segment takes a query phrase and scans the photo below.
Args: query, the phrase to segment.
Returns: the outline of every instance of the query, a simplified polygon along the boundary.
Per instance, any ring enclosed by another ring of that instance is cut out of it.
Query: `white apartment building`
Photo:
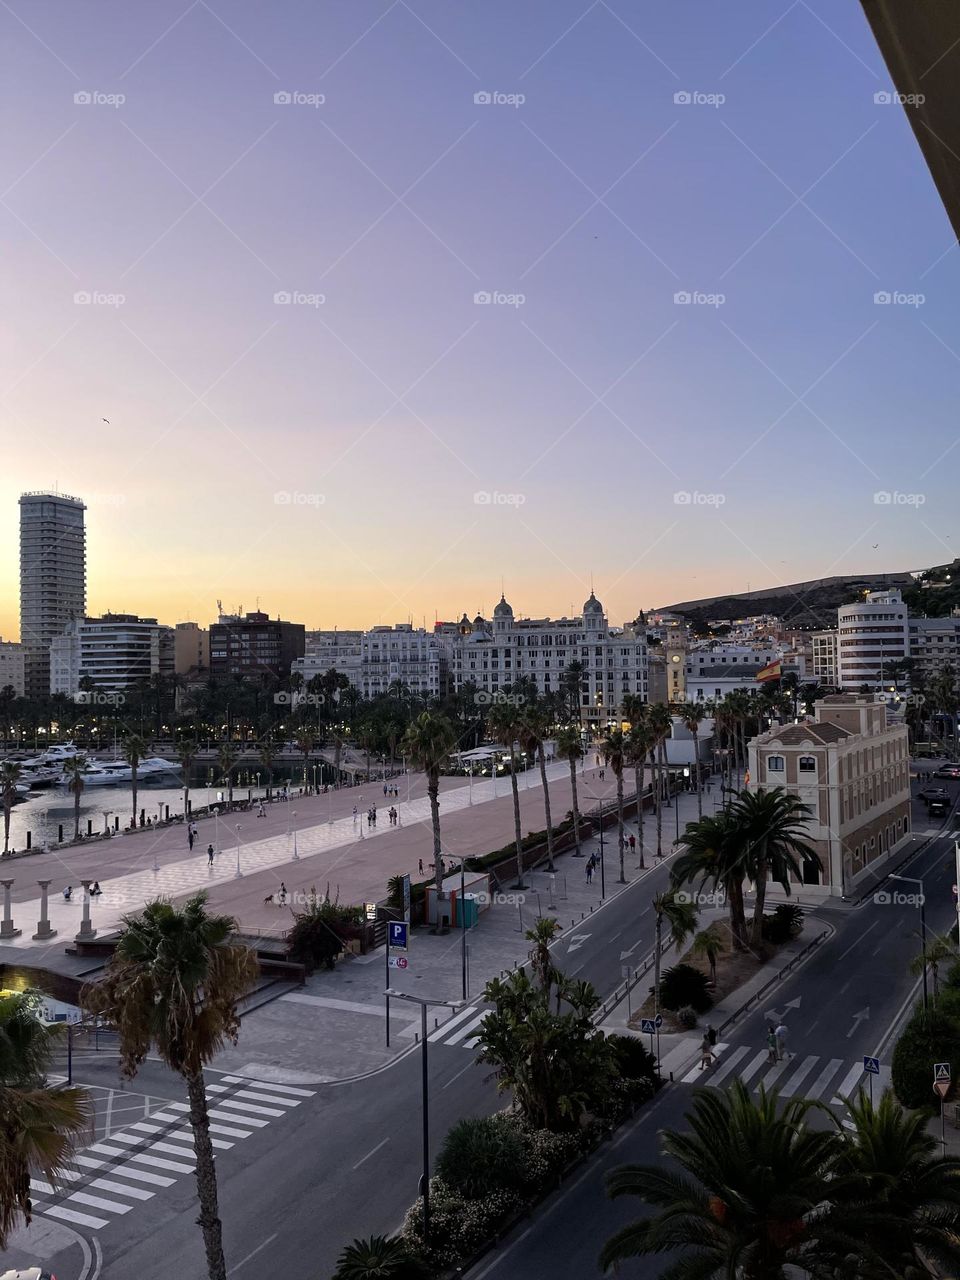
[[[365,697],[386,693],[389,687],[397,682],[404,684],[413,692],[427,698],[438,698],[447,692],[449,680],[448,650],[438,637],[422,628],[414,629],[412,624],[403,623],[392,626],[378,626],[361,635],[361,661],[358,687]]]
[[[122,693],[157,674],[172,675],[174,671],[174,633],[172,628],[159,625],[156,619],[143,619],[134,615],[106,614],[99,618],[87,618],[69,623],[64,633],[53,640],[50,646],[50,692],[75,697],[81,690],[81,682],[89,680],[97,693],[109,695]]]
[[[864,600],[838,608],[838,683],[843,690],[856,691],[865,685],[871,690],[879,688],[885,681],[885,671],[891,663],[901,661],[910,656],[910,640],[907,609],[898,590],[868,592]]]
[[[951,667],[960,678],[960,613],[955,612],[951,616],[936,618],[908,618],[910,657],[914,662],[917,676],[930,680],[946,667]]]
[[[453,683],[456,689],[472,683],[488,696],[521,679],[533,679],[541,694],[556,693],[563,687],[563,673],[574,660],[584,665],[580,701],[584,728],[599,730],[618,720],[624,695],[630,693],[649,700],[646,625],[638,623],[611,629],[600,602],[592,592],[580,616],[573,618],[518,619],[503,595],[490,622],[478,616],[471,625],[465,616],[460,625],[461,634],[453,641],[452,662]]]
[[[5,642],[0,639],[0,691],[8,687],[12,687],[17,697],[25,697],[25,650],[22,644],[15,642]]]
[[[736,689],[757,690],[756,675],[764,666],[783,657],[780,648],[776,646],[735,645],[708,641],[706,646],[687,652],[685,664],[686,699],[690,701],[720,701]]]
[[[812,633],[812,667],[811,674],[813,681],[821,685],[835,688],[839,686],[838,658],[838,636],[836,630],[827,630]]]
[[[315,677],[324,675],[333,668],[346,677],[352,686],[362,692],[361,664],[362,630],[347,631],[334,629],[307,631],[305,635],[305,655],[294,660],[291,666],[291,675],[298,674],[302,676],[305,684]]]

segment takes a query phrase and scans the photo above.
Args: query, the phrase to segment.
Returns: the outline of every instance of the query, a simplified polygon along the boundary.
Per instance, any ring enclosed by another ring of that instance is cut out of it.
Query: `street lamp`
[[[241,828],[240,824],[236,824],[237,842],[237,865],[234,879],[235,878],[242,878],[242,873],[240,865],[240,857],[241,847],[240,836]]]
[[[926,952],[925,900],[923,881],[919,878],[897,875],[891,875],[888,879],[898,881],[914,883],[920,887],[919,900],[921,931],[921,941],[923,965],[922,975],[923,987],[923,1006],[926,1013],[928,1006],[927,971]]]
[[[292,856],[294,861],[299,861],[299,856],[297,848],[297,832],[295,824],[295,820],[297,815],[295,810],[292,815],[294,820],[293,833],[293,852]]]
[[[464,1003],[468,998],[467,955],[467,933],[465,903],[465,858],[460,857],[460,889],[459,910],[461,929],[462,999]]]
[[[429,1007],[443,1007],[456,1008],[456,1001],[423,998],[399,992],[388,987],[386,995],[391,998],[418,1004],[421,1009],[421,1041],[422,1055],[421,1059],[422,1103],[422,1172],[420,1182],[420,1188],[423,1201],[423,1240],[425,1248],[429,1242],[429,1095],[427,1011]]]

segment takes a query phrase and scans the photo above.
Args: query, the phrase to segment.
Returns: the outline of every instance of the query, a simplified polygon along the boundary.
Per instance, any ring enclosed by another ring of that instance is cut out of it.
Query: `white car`
[[[23,1270],[8,1270],[0,1275],[0,1280],[56,1280],[55,1276],[38,1266],[34,1266]]]

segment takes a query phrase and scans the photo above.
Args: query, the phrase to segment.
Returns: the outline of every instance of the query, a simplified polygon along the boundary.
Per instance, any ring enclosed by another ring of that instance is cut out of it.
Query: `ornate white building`
[[[574,660],[583,666],[580,698],[583,727],[599,730],[618,720],[624,694],[637,694],[648,700],[648,682],[646,628],[640,624],[611,629],[600,603],[592,592],[579,617],[553,620],[518,618],[503,596],[494,610],[492,623],[479,616],[471,624],[465,614],[460,624],[460,634],[452,642],[452,674],[455,689],[473,683],[488,697],[521,679],[534,679],[542,695],[562,689],[564,672]]]

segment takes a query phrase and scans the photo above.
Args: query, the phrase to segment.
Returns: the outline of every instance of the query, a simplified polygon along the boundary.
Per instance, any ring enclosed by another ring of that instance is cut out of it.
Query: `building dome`
[[[591,595],[584,605],[583,610],[583,615],[602,615],[603,609],[601,603],[597,600],[593,591],[591,591]]]
[[[486,626],[486,620],[478,613],[474,620],[473,625],[475,629],[484,629]]]
[[[494,610],[494,617],[513,617],[513,610],[502,594],[501,599]]]

